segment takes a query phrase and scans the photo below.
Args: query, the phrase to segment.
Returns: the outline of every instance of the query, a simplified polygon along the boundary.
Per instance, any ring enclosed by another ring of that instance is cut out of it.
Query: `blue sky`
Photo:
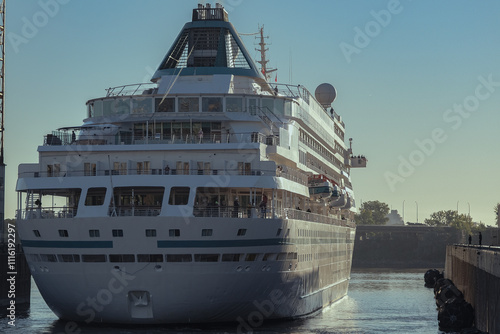
[[[352,171],[357,201],[379,200],[402,213],[403,207],[405,221],[416,221],[417,205],[419,222],[438,210],[458,210],[478,221],[491,225],[495,223],[493,208],[500,200],[499,156],[496,151],[500,138],[500,34],[500,5],[499,1],[427,0],[340,1],[334,0],[296,1],[222,0],[229,13],[230,20],[240,33],[254,33],[263,24],[270,43],[268,56],[271,66],[278,68],[278,82],[304,85],[312,92],[323,82],[333,83],[339,94],[333,106],[346,122],[347,138],[352,137],[354,153],[367,155],[369,168]],[[43,136],[60,127],[80,124],[85,115],[85,100],[105,95],[104,88],[148,81],[183,25],[191,19],[191,11],[199,1],[143,0],[24,0],[7,2],[5,154],[7,166],[6,191],[6,218],[13,217],[16,207],[15,184],[18,164],[37,161],[36,147],[43,143]],[[253,51],[255,41],[253,37],[243,37],[248,49]]]

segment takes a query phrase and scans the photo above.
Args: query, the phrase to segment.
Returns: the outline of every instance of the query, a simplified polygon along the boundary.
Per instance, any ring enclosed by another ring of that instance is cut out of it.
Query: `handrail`
[[[158,85],[154,83],[140,83],[136,84],[132,84],[114,87],[111,87],[105,90],[107,91],[106,97],[126,96],[147,95],[151,95],[155,89],[157,89]],[[151,89],[153,90],[145,94],[143,89],[149,90]],[[140,91],[141,88],[140,94],[136,94]]]
[[[272,216],[272,209],[268,207],[256,207],[212,206],[205,206],[195,205],[193,208],[193,217],[198,218],[208,217],[225,218],[247,218],[270,219],[293,219],[325,224],[349,227],[355,228],[355,223],[347,220],[299,210],[290,208],[285,208],[275,211],[275,216]],[[21,220],[38,219],[51,219],[74,218],[77,212],[77,208],[45,207],[43,208],[29,208],[22,210],[17,210],[16,218]],[[109,207],[107,215],[113,217],[144,216],[155,217],[160,215],[162,208],[159,206],[150,207],[146,206],[122,206],[117,208]]]
[[[253,176],[257,177],[264,176],[282,177],[289,180],[303,185],[307,185],[307,175],[297,171],[287,171],[275,170],[255,169],[248,170],[234,169],[199,169],[195,168],[183,169],[169,168],[167,171],[164,166],[163,168],[152,168],[148,170],[143,169],[129,168],[125,170],[116,170],[107,168],[103,169],[89,170],[74,169],[70,170],[64,170],[48,172],[33,172],[35,171],[17,173],[19,178],[38,178],[51,177],[55,178],[78,177],[110,176],[110,174],[114,176],[126,175],[143,176],[154,176],[189,175],[194,176],[221,175],[244,176]]]
[[[279,145],[279,135],[266,135],[260,132],[250,132],[230,133],[214,132],[207,134],[199,135],[192,133],[181,137],[174,134],[169,136],[155,135],[135,137],[131,134],[130,137],[117,138],[117,135],[97,135],[93,136],[81,135],[81,129],[79,135],[74,135],[65,129],[65,130],[54,131],[50,134],[44,136],[43,146],[51,146],[80,145],[86,146],[101,145],[133,145],[156,144],[210,144],[261,143],[274,146]]]

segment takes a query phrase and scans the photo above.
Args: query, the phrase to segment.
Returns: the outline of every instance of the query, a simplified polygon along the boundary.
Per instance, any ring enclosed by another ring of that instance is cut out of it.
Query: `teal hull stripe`
[[[282,239],[252,239],[250,240],[206,240],[200,241],[196,240],[186,241],[169,241],[161,240],[157,242],[157,248],[208,248],[233,247],[242,247],[265,246],[271,246],[288,244]]]
[[[54,241],[32,240],[22,240],[22,247],[29,247],[52,248],[113,248],[113,241]]]

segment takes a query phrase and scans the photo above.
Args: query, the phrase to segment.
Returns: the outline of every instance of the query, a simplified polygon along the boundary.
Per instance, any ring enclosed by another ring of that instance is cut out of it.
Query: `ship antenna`
[[[263,27],[259,27],[259,36],[255,38],[259,38],[260,40],[259,44],[260,48],[255,51],[259,51],[261,55],[261,60],[257,61],[261,66],[261,71],[267,81],[269,81],[271,76],[269,75],[273,72],[277,71],[277,69],[268,69],[266,64],[270,61],[266,59],[266,53],[269,49],[270,48],[266,48],[267,42],[266,44],[265,39],[269,38],[268,36],[264,36],[264,25],[261,26]]]

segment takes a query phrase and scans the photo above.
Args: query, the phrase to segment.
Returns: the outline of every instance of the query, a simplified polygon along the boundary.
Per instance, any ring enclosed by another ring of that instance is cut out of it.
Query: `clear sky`
[[[329,82],[337,88],[338,96],[333,108],[344,118],[347,129],[346,139],[352,137],[354,154],[368,156],[368,168],[353,171],[352,175],[357,201],[379,200],[404,214],[405,221],[416,221],[423,222],[431,213],[441,210],[457,210],[489,225],[495,224],[494,206],[500,201],[499,153],[500,133],[500,2],[492,0],[394,1],[286,0],[227,0],[222,2],[228,11],[230,20],[241,34],[257,32],[259,25],[263,25],[271,43],[268,55],[271,67],[278,67],[278,82],[305,85],[312,93],[320,83]],[[16,206],[15,186],[18,164],[38,161],[37,146],[43,144],[43,136],[60,127],[80,125],[85,115],[85,101],[105,94],[105,88],[148,81],[184,24],[191,20],[191,9],[197,6],[197,0],[25,0],[21,1],[7,0],[6,60],[5,159],[7,166],[6,189],[6,218],[14,217]],[[249,50],[256,48],[254,37],[248,36],[243,38]]]

